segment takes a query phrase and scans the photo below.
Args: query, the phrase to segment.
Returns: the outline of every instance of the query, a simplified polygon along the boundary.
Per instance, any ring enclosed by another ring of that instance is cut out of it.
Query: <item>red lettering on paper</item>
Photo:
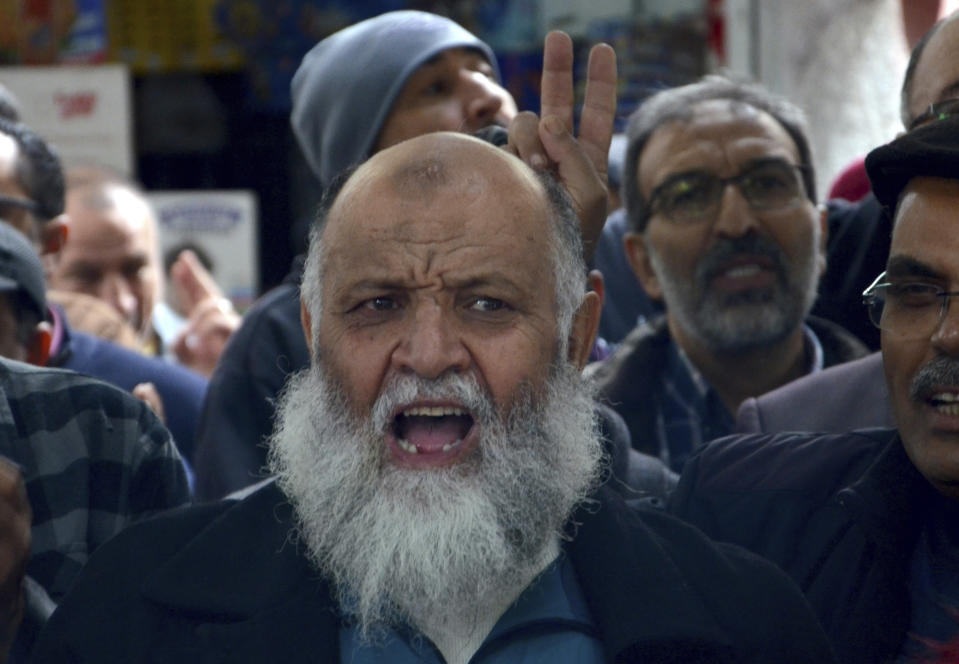
[[[59,93],[55,94],[54,100],[60,110],[60,115],[61,119],[67,119],[78,116],[88,116],[92,114],[96,105],[97,100],[97,96],[96,92],[79,92],[75,93],[65,94]]]

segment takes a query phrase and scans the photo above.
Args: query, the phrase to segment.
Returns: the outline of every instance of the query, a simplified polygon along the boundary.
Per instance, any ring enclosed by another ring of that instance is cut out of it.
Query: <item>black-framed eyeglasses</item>
[[[946,291],[936,285],[919,281],[886,281],[886,272],[882,272],[863,293],[863,302],[867,306],[871,322],[880,329],[898,338],[906,340],[916,340],[928,338],[938,329],[948,312],[950,299],[959,295],[959,291]]]
[[[775,211],[789,208],[800,202],[806,196],[801,176],[804,167],[779,160],[760,161],[737,175],[727,178],[720,178],[708,172],[696,171],[678,174],[669,178],[653,190],[649,198],[650,215],[659,213],[671,221],[679,223],[693,223],[713,219],[718,211],[726,186],[730,184],[735,184],[751,208],[757,211]]]
[[[930,105],[925,111],[914,118],[908,127],[910,131],[920,126],[933,122],[946,119],[953,116],[959,115],[959,98],[954,98],[937,102]]]

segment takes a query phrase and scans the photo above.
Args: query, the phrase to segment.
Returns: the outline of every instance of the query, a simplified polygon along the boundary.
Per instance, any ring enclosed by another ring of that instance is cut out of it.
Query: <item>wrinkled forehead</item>
[[[71,215],[75,231],[99,232],[106,227],[122,232],[138,240],[153,243],[157,232],[157,223],[153,209],[145,198],[128,187],[114,183],[96,183],[80,185],[67,191],[67,212]]]
[[[742,101],[726,99],[712,99],[699,102],[693,106],[689,117],[685,124],[686,130],[695,134],[712,137],[717,135],[721,138],[726,136],[731,127],[737,135],[751,135],[774,142],[793,152],[797,152],[795,144],[785,127],[771,114]]]
[[[674,173],[698,170],[714,171],[722,167],[739,166],[754,159],[780,158],[788,162],[799,162],[799,149],[787,131],[774,116],[743,102],[725,99],[714,99],[700,102],[691,107],[684,115],[664,123],[654,130],[639,157],[637,173],[639,183],[647,196],[652,188]]]

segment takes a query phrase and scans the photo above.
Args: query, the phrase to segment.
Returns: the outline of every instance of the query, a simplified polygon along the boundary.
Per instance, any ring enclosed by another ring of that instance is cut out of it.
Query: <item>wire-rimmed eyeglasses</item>
[[[774,211],[792,207],[802,200],[805,195],[803,183],[800,176],[803,167],[777,159],[760,161],[733,177],[721,178],[707,172],[695,171],[678,174],[669,178],[652,191],[649,198],[649,216],[659,213],[672,222],[683,223],[693,223],[713,219],[719,209],[726,186],[734,183],[752,209],[759,211]]]
[[[934,284],[918,281],[886,281],[886,272],[882,272],[863,293],[863,302],[867,306],[871,322],[880,329],[898,338],[906,340],[916,340],[930,337],[940,326],[948,311],[950,299],[959,295],[959,291],[946,291]]]
[[[959,114],[959,98],[954,98],[937,102],[932,104],[923,112],[914,118],[908,127],[909,131],[926,124],[932,122],[946,119]]]

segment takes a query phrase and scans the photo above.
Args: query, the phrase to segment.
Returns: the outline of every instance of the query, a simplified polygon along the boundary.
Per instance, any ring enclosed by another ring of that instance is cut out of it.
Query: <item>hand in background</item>
[[[136,384],[130,392],[136,397],[148,405],[161,422],[166,423],[165,418],[165,413],[162,398],[153,383],[147,382]]]
[[[570,36],[555,30],[547,35],[544,47],[544,61],[541,85],[541,113],[539,117],[531,112],[520,113],[510,124],[508,149],[534,168],[553,168],[569,193],[580,220],[586,261],[589,265],[606,218],[608,153],[614,127],[617,77],[615,53],[609,45],[599,43],[590,50],[585,95],[578,136],[573,135],[574,102],[573,73],[573,47]]]
[[[180,363],[206,376],[211,375],[230,336],[240,325],[241,319],[212,277],[192,251],[184,250],[170,269],[172,283],[177,292],[177,298],[188,321],[185,328],[174,341],[172,350]]]

